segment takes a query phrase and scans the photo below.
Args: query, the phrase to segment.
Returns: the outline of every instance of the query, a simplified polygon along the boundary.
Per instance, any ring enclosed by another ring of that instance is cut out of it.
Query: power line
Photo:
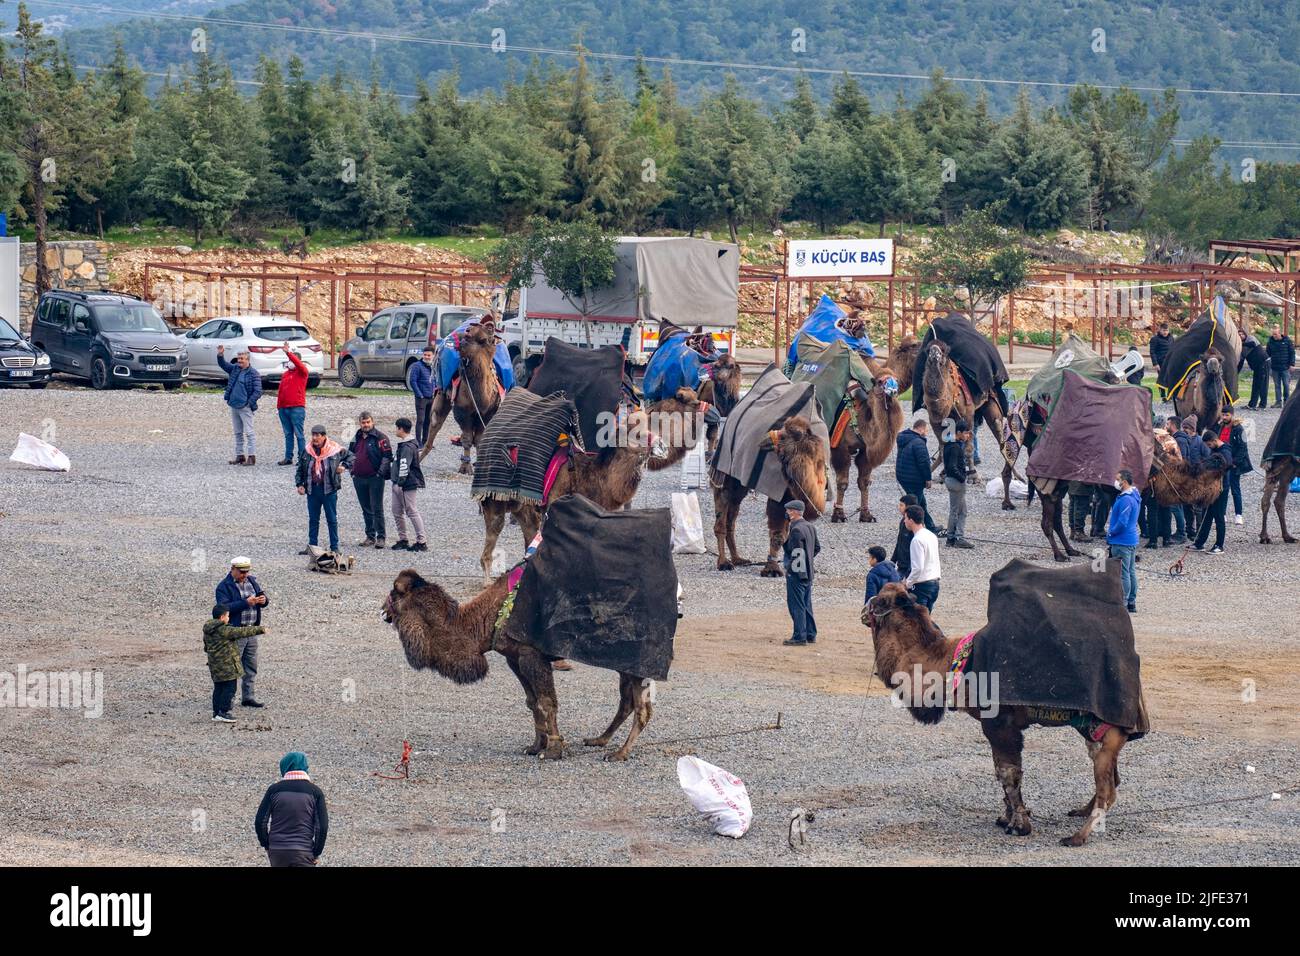
[[[62,0],[27,0],[33,4],[100,13],[116,13],[127,16],[272,30],[293,33],[390,42],[398,42],[499,52],[494,43],[402,34],[262,22],[221,17],[134,10],[123,8],[110,9],[101,5],[66,2]],[[595,60],[636,61],[666,65],[799,74],[842,75],[874,79],[929,81],[930,74],[859,71],[824,67],[765,64],[591,51],[585,49],[581,54]],[[1113,91],[1124,89],[1140,92],[1164,93],[1166,87],[1131,86],[1078,82],[1012,79],[989,77],[944,76],[950,82],[1063,89],[1072,89],[1084,86]],[[1300,92],[1266,91],[1174,87],[1174,92],[1179,94],[1260,97],[1300,99]],[[576,58],[581,51],[528,46],[506,46],[499,51]]]

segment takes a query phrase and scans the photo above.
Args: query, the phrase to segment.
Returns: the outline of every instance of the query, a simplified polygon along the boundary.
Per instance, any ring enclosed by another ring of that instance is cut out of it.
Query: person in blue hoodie
[[[1140,494],[1133,485],[1133,476],[1129,470],[1120,470],[1117,474],[1115,484],[1118,494],[1110,511],[1107,538],[1110,557],[1120,561],[1127,609],[1131,614],[1136,612],[1137,585],[1135,563],[1138,540],[1138,518],[1140,507]]]
[[[431,418],[435,387],[433,366],[435,355],[433,347],[426,347],[423,351],[421,360],[412,366],[409,381],[415,400],[415,439],[421,448],[426,441]]]
[[[928,414],[920,409],[913,417],[912,427],[899,432],[896,441],[896,477],[904,492],[916,497],[917,503],[924,512],[924,526],[933,532],[937,531],[928,509],[925,493],[931,482],[931,466],[926,439],[929,423]]]
[[[875,545],[868,549],[869,570],[866,579],[865,601],[869,602],[887,583],[897,582],[902,579],[897,568],[887,557],[885,549],[881,546]]]

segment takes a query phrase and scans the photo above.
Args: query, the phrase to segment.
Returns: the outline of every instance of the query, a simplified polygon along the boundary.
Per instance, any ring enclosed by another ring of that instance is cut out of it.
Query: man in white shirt
[[[905,586],[912,592],[916,602],[932,613],[939,591],[941,570],[937,535],[925,527],[925,511],[918,505],[909,505],[904,513],[904,523],[913,536],[910,547],[910,571],[905,580]]]

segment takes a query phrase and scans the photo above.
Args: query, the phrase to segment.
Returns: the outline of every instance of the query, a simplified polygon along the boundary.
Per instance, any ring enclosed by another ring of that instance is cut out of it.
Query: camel
[[[767,559],[761,572],[762,577],[781,577],[780,551],[789,527],[783,503],[794,498],[804,502],[808,520],[815,520],[825,510],[827,461],[823,441],[812,432],[810,422],[802,416],[794,416],[787,420],[782,428],[767,438],[781,462],[788,485],[782,500],[767,499],[766,509],[769,543]],[[740,506],[750,492],[743,484],[730,476],[712,472],[710,476],[715,514],[714,530],[718,551],[717,570],[726,571],[752,563],[739,555],[735,539],[735,529]]]
[[[894,375],[898,385],[898,394],[903,395],[913,386],[914,368],[922,343],[914,336],[908,334],[890,354],[887,363],[877,359],[867,361],[877,379],[884,372],[886,365],[891,369],[895,370]]]
[[[450,389],[441,389],[435,395],[430,412],[431,417],[427,438],[420,455],[421,462],[432,450],[436,436],[451,411],[461,430],[461,459],[458,471],[462,474],[472,474],[471,454],[500,404],[502,391],[493,360],[497,340],[493,328],[476,322],[460,333],[458,345],[460,357],[460,381],[453,394]]]
[[[1273,540],[1267,530],[1270,505],[1275,509],[1281,531],[1281,540],[1285,543],[1295,543],[1297,539],[1289,534],[1285,517],[1285,506],[1291,482],[1300,472],[1300,458],[1285,456],[1279,456],[1266,463],[1265,482],[1261,501],[1262,525],[1259,539],[1261,544],[1272,544]]]
[[[741,368],[735,358],[729,354],[724,354],[711,364],[709,378],[701,382],[698,389],[699,400],[716,408],[719,415],[725,418],[733,410],[739,399],[742,376]],[[716,447],[720,430],[720,423],[715,422],[706,425],[707,452],[711,456]]]
[[[1004,447],[1003,424],[1004,417],[998,399],[991,394],[973,396],[967,391],[956,364],[951,360],[948,345],[937,339],[928,344],[921,384],[923,404],[929,416],[931,428],[936,435],[943,436],[946,427],[945,423],[954,418],[963,419],[974,430],[977,426],[977,415],[984,421],[995,437],[1000,448]],[[1009,492],[1013,469],[1004,457],[1002,476],[1004,494],[1001,510],[1015,510],[1015,505],[1011,502]],[[968,460],[972,453],[973,443],[967,447]]]
[[[1228,401],[1223,373],[1223,358],[1217,350],[1211,350],[1203,356],[1201,364],[1191,369],[1186,377],[1184,385],[1173,398],[1175,412],[1181,420],[1194,412],[1199,423],[1214,423],[1219,421],[1225,402],[1231,407]]]
[[[673,398],[651,404],[646,411],[636,410],[629,414],[627,432],[632,439],[642,435],[646,438],[595,454],[574,453],[560,470],[550,491],[548,502],[570,494],[581,494],[607,510],[618,510],[629,504],[635,496],[645,469],[660,471],[678,463],[695,444],[696,425],[701,414],[701,402],[694,390],[681,387]],[[485,578],[489,580],[493,552],[508,516],[513,516],[521,528],[525,549],[540,528],[546,505],[524,500],[487,498],[479,502],[485,526],[485,542],[480,561]],[[653,429],[666,423],[672,431],[660,454],[662,435]]]
[[[412,568],[398,574],[383,609],[383,618],[397,629],[408,663],[416,670],[431,669],[458,684],[476,683],[486,677],[488,670],[487,652],[493,650],[502,655],[522,686],[535,723],[535,739],[524,753],[544,759],[562,759],[565,745],[557,724],[558,702],[550,659],[534,648],[494,632],[497,618],[510,590],[506,574],[499,577],[462,606],[439,585],[426,580]],[[636,715],[625,744],[605,758],[612,761],[625,761],[633,744],[651,718],[650,682],[636,675],[620,672],[618,710],[610,725],[601,736],[584,739],[584,746],[604,747],[629,715]]]
[[[872,472],[886,460],[894,449],[896,436],[903,426],[904,413],[896,391],[887,390],[886,383],[896,376],[888,367],[882,367],[878,372],[874,369],[875,385],[869,392],[855,381],[850,383],[849,398],[853,405],[854,422],[844,432],[838,444],[831,449],[831,462],[836,478],[836,497],[831,519],[833,523],[847,522],[843,506],[846,491],[853,468],[857,468],[857,483],[860,496],[859,522],[876,522],[869,506],[869,490]]]
[[[941,681],[948,679],[959,640],[946,638],[923,606],[919,605],[900,583],[887,584],[863,609],[863,620],[871,629],[875,659],[874,670],[887,687],[896,689],[907,682],[910,674],[938,675]],[[924,724],[937,724],[943,717],[946,709],[960,709],[978,720],[992,751],[996,777],[1003,787],[1005,810],[996,822],[1010,835],[1027,836],[1032,832],[1031,811],[1025,806],[1022,793],[1022,757],[1024,729],[1041,721],[1027,707],[1002,705],[995,716],[983,716],[979,706],[961,706],[951,702],[944,706],[908,706],[913,718]],[[1081,731],[1093,764],[1095,792],[1087,804],[1070,812],[1069,816],[1086,818],[1079,830],[1060,841],[1064,846],[1082,847],[1095,827],[1115,805],[1119,783],[1118,756],[1133,730],[1112,725],[1102,725],[1106,730],[1097,742]]]

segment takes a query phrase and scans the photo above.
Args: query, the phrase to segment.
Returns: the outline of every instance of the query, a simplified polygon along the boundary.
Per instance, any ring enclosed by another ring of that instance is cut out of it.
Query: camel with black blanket
[[[1231,408],[1235,401],[1238,385],[1237,369],[1241,347],[1240,336],[1228,317],[1224,300],[1216,295],[1207,311],[1192,324],[1186,332],[1174,341],[1160,369],[1158,385],[1173,401],[1175,412],[1182,419],[1195,412],[1198,422],[1209,423],[1218,422],[1224,407]]]
[[[431,452],[437,435],[449,413],[453,413],[461,432],[461,458],[458,470],[460,474],[471,474],[473,452],[500,405],[504,392],[493,361],[497,340],[494,326],[476,322],[457,334],[457,346],[460,358],[459,374],[453,385],[436,393],[431,407],[429,428],[425,444],[420,453],[421,462]]]
[[[1300,473],[1300,390],[1292,393],[1281,413],[1264,448],[1262,462],[1265,472],[1265,480],[1261,500],[1262,522],[1259,542],[1266,545],[1274,542],[1267,529],[1270,508],[1275,509],[1281,532],[1281,540],[1285,543],[1295,543],[1297,539],[1288,532],[1285,514],[1285,507],[1291,483]]]
[[[995,822],[1010,835],[1027,836],[1032,832],[1031,810],[1024,803],[1022,757],[1025,730],[1031,726],[1072,727],[1080,733],[1093,766],[1094,792],[1089,802],[1068,814],[1085,820],[1073,835],[1060,839],[1063,846],[1082,846],[1117,803],[1119,782],[1118,757],[1124,745],[1149,731],[1131,622],[1123,605],[1119,562],[1109,562],[1101,574],[1084,564],[1066,568],[1042,568],[1017,559],[992,576],[989,599],[989,620],[983,629],[960,638],[948,638],[900,583],[887,584],[863,609],[862,620],[871,629],[875,672],[919,724],[939,723],[947,710],[962,711],[978,720],[992,751],[996,778],[1003,789],[1004,811]]]
[[[629,715],[635,719],[626,742],[605,759],[623,761],[652,716],[653,680],[667,679],[676,624],[676,578],[671,555],[671,517],[667,509],[608,513],[578,495],[561,499],[550,510],[543,542],[526,564],[498,577],[463,604],[436,583],[407,568],[398,575],[383,606],[383,618],[395,626],[409,665],[418,670],[430,669],[458,684],[478,683],[488,674],[488,652],[500,653],[521,684],[534,720],[534,740],[525,753],[545,759],[561,759],[566,744],[558,726],[559,705],[551,663],[564,657],[619,672],[619,704],[613,720],[601,735],[584,739],[586,747],[605,747]],[[573,575],[573,567],[583,567],[583,575]]]

